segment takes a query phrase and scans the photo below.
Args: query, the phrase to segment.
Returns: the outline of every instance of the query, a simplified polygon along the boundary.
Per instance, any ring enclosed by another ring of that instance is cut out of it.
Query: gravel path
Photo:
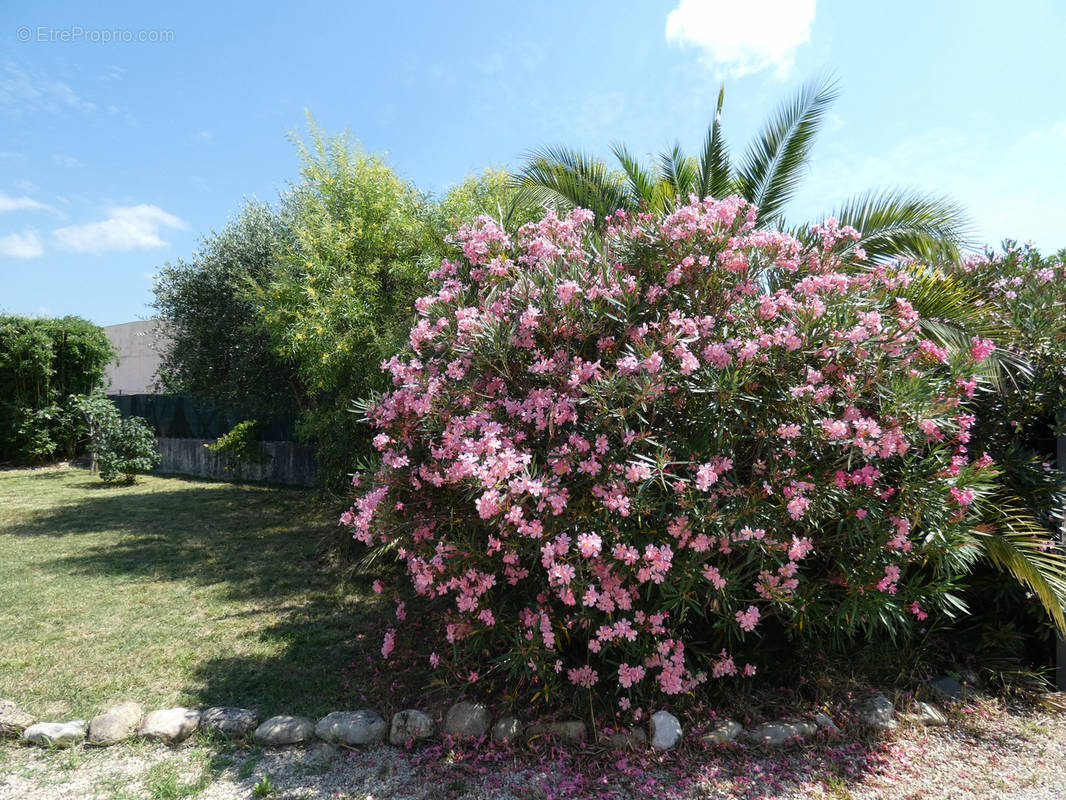
[[[873,741],[848,736],[771,750],[749,746],[728,746],[666,755],[607,753],[576,755],[560,750],[531,754],[487,748],[449,749],[441,745],[407,752],[383,746],[353,752],[323,745],[270,752],[202,741],[176,748],[135,743],[103,750],[84,748],[50,752],[9,743],[0,745],[0,800],[165,800],[188,797],[210,800],[244,800],[255,797],[299,800],[489,800],[612,797],[622,800],[752,800],[756,798],[862,800],[957,800],[968,798],[1019,800],[1056,800],[1066,797],[1066,716],[1039,709],[1008,709],[993,700],[951,711],[949,726],[932,728],[903,724],[897,732]]]

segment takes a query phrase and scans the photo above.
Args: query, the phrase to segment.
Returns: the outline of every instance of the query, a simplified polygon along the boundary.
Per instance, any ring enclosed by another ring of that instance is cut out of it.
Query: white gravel
[[[536,762],[506,754],[496,763],[443,753],[430,766],[418,766],[412,755],[386,745],[351,751],[323,744],[279,750],[246,750],[194,740],[176,748],[158,744],[128,744],[101,750],[82,746],[67,750],[48,751],[9,743],[0,744],[0,800],[160,800],[190,796],[207,800],[244,800],[258,796],[284,800],[385,800],[516,800],[605,796],[646,800],[652,796],[631,768],[627,779],[617,768],[618,754],[600,759],[606,774],[592,787],[578,792],[567,783],[582,766],[559,767],[560,762]],[[1059,800],[1066,797],[1066,716],[1039,709],[1009,710],[992,700],[949,712],[950,725],[931,729],[908,723],[875,743],[877,765],[849,774],[847,753],[865,752],[865,742],[853,739],[814,742],[785,748],[728,747],[669,755],[665,764],[650,768],[661,780],[655,796],[680,800],[734,800],[754,798],[861,800]],[[687,786],[675,776],[679,770],[692,778]]]

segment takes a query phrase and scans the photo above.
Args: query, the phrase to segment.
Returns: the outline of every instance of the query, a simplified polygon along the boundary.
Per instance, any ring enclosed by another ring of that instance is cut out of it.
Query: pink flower
[[[692,199],[664,215],[648,212],[611,214],[600,232],[589,212],[547,213],[512,237],[485,217],[458,231],[455,256],[434,270],[432,290],[416,302],[408,350],[382,364],[392,387],[367,409],[380,468],[364,471],[364,487],[340,521],[367,545],[392,541],[416,593],[439,609],[439,632],[425,635],[460,646],[442,662],[434,652],[429,662],[461,677],[484,668],[478,639],[488,631],[518,634],[510,653],[534,670],[553,668],[576,686],[595,687],[600,676],[569,645],[581,640],[619,693],[638,685],[647,695],[689,692],[708,675],[692,674],[684,650],[694,629],[661,610],[673,587],[702,579],[709,610],[703,622],[716,639],[762,631],[760,602],[773,603],[786,630],[829,582],[862,597],[868,625],[883,608],[925,614],[912,600],[923,585],[923,602],[936,603],[936,587],[926,579],[938,564],[907,558],[928,531],[910,531],[912,520],[934,524],[945,500],[957,522],[978,499],[965,477],[980,465],[964,450],[976,422],[963,403],[977,388],[974,359],[993,357],[988,340],[970,340],[970,356],[958,359],[920,333],[919,314],[897,294],[909,278],[898,264],[855,266],[862,256],[839,245],[855,233],[828,219],[807,246],[782,233],[756,227],[756,210],[740,198]],[[706,671],[719,678],[756,672],[724,650]],[[1008,287],[1029,296],[1040,278],[1025,273],[1022,287],[1005,280],[988,298],[999,313]],[[782,276],[770,294],[758,279],[767,266]],[[842,539],[833,532],[848,520],[864,534]],[[911,388],[930,401],[920,413],[911,401]],[[926,492],[909,491],[917,475]],[[925,473],[914,464],[943,464]],[[408,614],[396,597],[397,619]]]
[[[570,669],[567,674],[569,679],[572,684],[581,686],[586,688],[590,688],[598,682],[598,672],[590,666],[586,665],[579,668]]]
[[[811,504],[811,500],[801,495],[797,495],[790,500],[787,504],[787,509],[790,516],[796,521],[802,517]]]
[[[389,627],[385,634],[381,650],[381,654],[384,659],[388,659],[394,648],[396,632],[392,627]]]
[[[641,365],[644,370],[652,374],[658,373],[662,366],[663,362],[662,356],[658,352],[654,352],[644,360]]]
[[[718,369],[725,369],[730,363],[732,359],[730,354],[722,344],[718,343],[712,343],[704,348],[701,354],[705,361],[709,362]]]
[[[601,551],[602,541],[601,537],[594,533],[582,533],[577,538],[577,547],[582,556],[589,559],[597,557]]]
[[[581,291],[579,286],[576,282],[568,280],[561,283],[557,290],[557,295],[561,303],[567,304]]]
[[[619,685],[624,688],[628,688],[643,679],[645,675],[645,669],[639,665],[633,666],[624,663],[619,665],[618,671],[619,679]]]
[[[943,441],[945,437],[937,425],[933,420],[923,419],[919,421],[918,426],[926,435],[929,438],[936,441]]]
[[[979,362],[983,361],[996,350],[996,346],[993,341],[986,339],[974,339],[970,351],[975,361]]]
[[[899,579],[901,572],[899,567],[895,565],[886,565],[884,572],[884,576],[877,585],[878,590],[891,594],[895,594],[897,590],[896,584]]]
[[[798,538],[793,536],[791,545],[788,552],[789,561],[800,561],[810,553],[814,548],[811,540],[807,537]]]
[[[733,464],[732,459],[728,458],[717,457],[711,462],[702,464],[698,467],[695,484],[697,489],[701,491],[707,491],[713,484],[717,483],[722,473],[731,469]]]
[[[829,439],[837,439],[846,438],[849,433],[847,422],[841,420],[823,419],[821,422],[824,432]]]
[[[500,509],[499,502],[501,498],[500,493],[493,491],[485,491],[478,499],[475,503],[479,516],[483,519],[489,519],[499,513]]]
[[[736,675],[737,671],[733,658],[729,656],[726,650],[722,650],[720,658],[714,664],[712,668],[712,675],[717,678],[720,677]]]
[[[971,505],[975,498],[975,491],[972,489],[965,489],[961,490],[956,487],[950,487],[950,493],[958,505],[963,507]]]
[[[918,351],[929,359],[929,360],[946,363],[948,359],[946,350],[929,340],[922,340],[918,346]]]
[[[752,631],[755,627],[760,617],[760,613],[757,607],[750,605],[745,612],[737,611],[735,617],[742,630],[747,631]]]
[[[801,430],[799,425],[795,424],[786,424],[782,423],[777,429],[777,434],[784,439],[791,439],[800,435]]]
[[[712,485],[718,481],[719,476],[710,463],[705,463],[700,466],[697,471],[696,482],[696,487],[701,491],[707,491]]]
[[[627,481],[637,483],[648,479],[652,473],[651,469],[645,464],[637,462],[631,462],[626,465],[624,474]]]
[[[717,567],[709,565],[704,565],[702,573],[704,577],[714,585],[716,589],[720,590],[725,588],[727,581],[721,576]]]

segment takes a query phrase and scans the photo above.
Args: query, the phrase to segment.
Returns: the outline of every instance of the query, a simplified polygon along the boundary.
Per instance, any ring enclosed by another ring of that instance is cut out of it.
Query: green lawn
[[[134,700],[150,707],[229,704],[253,707],[265,714],[290,712],[314,716],[339,708],[358,707],[367,687],[359,678],[380,642],[382,603],[362,585],[345,590],[321,553],[337,517],[314,503],[306,491],[149,476],[132,486],[109,487],[80,468],[0,471],[0,693],[39,717],[88,717],[115,701]]]

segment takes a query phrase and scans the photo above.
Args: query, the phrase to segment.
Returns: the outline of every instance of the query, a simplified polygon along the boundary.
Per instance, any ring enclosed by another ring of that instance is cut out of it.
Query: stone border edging
[[[90,719],[57,722],[37,721],[10,700],[0,698],[0,738],[18,737],[23,743],[58,749],[83,741],[92,746],[106,747],[133,739],[153,740],[173,745],[181,743],[199,730],[237,740],[251,738],[262,747],[282,747],[315,741],[355,748],[387,741],[394,746],[405,746],[437,736],[437,724],[429,714],[415,708],[395,712],[389,725],[375,710],[333,711],[316,722],[307,717],[279,715],[263,720],[255,710],[232,707],[214,707],[201,710],[182,707],[146,711],[137,703],[122,703]],[[584,721],[536,722],[526,725],[509,713],[495,720],[486,704],[463,699],[449,707],[441,726],[441,736],[472,740],[486,739],[498,744],[516,744],[524,737],[528,743],[546,736],[575,743],[588,741],[588,727]],[[720,745],[734,742],[744,735],[753,744],[776,746],[807,739],[822,731],[829,736],[841,735],[841,730],[827,713],[818,712],[808,719],[789,719],[764,722],[747,731],[735,721],[725,720],[699,738],[706,745]],[[659,751],[671,749],[682,741],[684,733],[679,719],[662,709],[650,716],[647,732],[639,727],[616,733],[608,740],[615,749],[638,749],[649,745]],[[893,703],[882,694],[870,694],[852,705],[857,718],[865,726],[878,731],[893,730],[898,726]],[[903,719],[930,726],[947,724],[947,717],[932,703],[915,701]]]

